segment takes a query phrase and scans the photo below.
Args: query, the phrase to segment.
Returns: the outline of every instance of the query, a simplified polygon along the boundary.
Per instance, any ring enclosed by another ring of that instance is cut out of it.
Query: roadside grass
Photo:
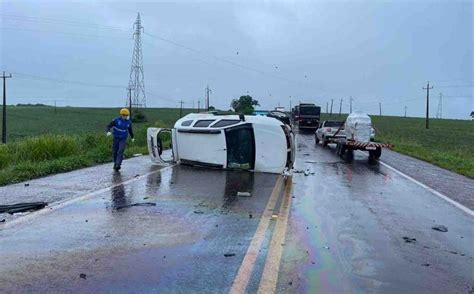
[[[111,153],[112,137],[105,137],[105,132],[95,133],[71,135],[58,135],[52,134],[40,135],[36,137],[28,137],[22,140],[12,142],[0,146],[0,185],[5,185],[61,172],[65,172],[102,163],[112,162]],[[129,142],[125,152],[125,158],[131,157],[135,154],[147,154],[146,129],[150,126],[163,126],[163,123],[159,122],[154,124],[142,124],[137,126],[134,130],[136,139],[134,143]],[[168,142],[164,142],[164,146],[170,145]]]
[[[422,118],[410,118],[381,116],[371,116],[376,132],[375,140],[381,142],[395,144],[394,150],[400,153],[408,155],[431,163],[466,176],[474,179],[474,122],[465,120],[434,119],[430,119],[430,129],[425,129],[425,120]],[[348,114],[339,116],[333,115],[331,119],[344,119]],[[322,120],[330,119],[328,114],[322,114]]]

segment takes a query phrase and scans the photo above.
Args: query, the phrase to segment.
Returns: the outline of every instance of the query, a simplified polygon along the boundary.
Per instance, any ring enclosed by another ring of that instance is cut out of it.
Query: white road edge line
[[[435,190],[411,177],[391,166],[379,160],[379,163],[391,170],[411,181],[420,186],[426,189],[437,196],[455,206],[471,216],[474,216],[474,211],[454,200]],[[359,150],[358,150],[361,154],[368,155],[363,152]]]
[[[41,215],[46,214],[52,211],[82,200],[85,200],[109,191],[119,186],[131,183],[153,174],[166,171],[172,168],[175,165],[170,165],[162,168],[127,180],[119,183],[116,183],[110,186],[91,192],[75,197],[55,202],[49,205],[42,209],[35,211],[3,224],[0,228],[0,230],[8,228],[12,226],[26,222],[35,217]]]

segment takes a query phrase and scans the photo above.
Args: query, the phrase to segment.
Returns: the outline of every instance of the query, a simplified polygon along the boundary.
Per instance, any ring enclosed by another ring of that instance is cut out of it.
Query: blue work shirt
[[[122,118],[123,117],[118,117],[114,119],[113,119],[111,123],[107,126],[107,131],[110,131],[112,128],[113,137],[115,138],[122,139],[126,139],[128,135],[129,132],[132,139],[134,136],[132,128],[132,124],[131,120]]]

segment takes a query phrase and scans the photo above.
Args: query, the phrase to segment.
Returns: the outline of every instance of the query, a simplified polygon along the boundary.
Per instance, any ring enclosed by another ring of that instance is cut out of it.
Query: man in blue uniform
[[[129,116],[131,114],[127,108],[120,109],[120,117],[113,119],[111,123],[107,126],[107,136],[113,135],[113,144],[112,148],[114,164],[114,170],[118,171],[121,167],[121,164],[123,159],[123,155],[126,145],[128,135],[129,133],[133,143],[134,141],[134,136],[132,128],[132,123]]]

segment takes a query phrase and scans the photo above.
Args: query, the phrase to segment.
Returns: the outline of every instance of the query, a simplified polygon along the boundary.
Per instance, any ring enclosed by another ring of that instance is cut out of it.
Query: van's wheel
[[[317,146],[320,142],[320,141],[317,136],[316,134],[315,137],[315,143]]]
[[[326,147],[328,145],[328,141],[323,137],[325,136],[322,137],[323,143],[323,147]]]
[[[340,155],[342,157],[343,157],[347,149],[345,145],[343,144],[341,144]]]
[[[369,150],[369,159],[379,159],[381,155],[382,149],[379,147],[377,147],[376,150]]]

